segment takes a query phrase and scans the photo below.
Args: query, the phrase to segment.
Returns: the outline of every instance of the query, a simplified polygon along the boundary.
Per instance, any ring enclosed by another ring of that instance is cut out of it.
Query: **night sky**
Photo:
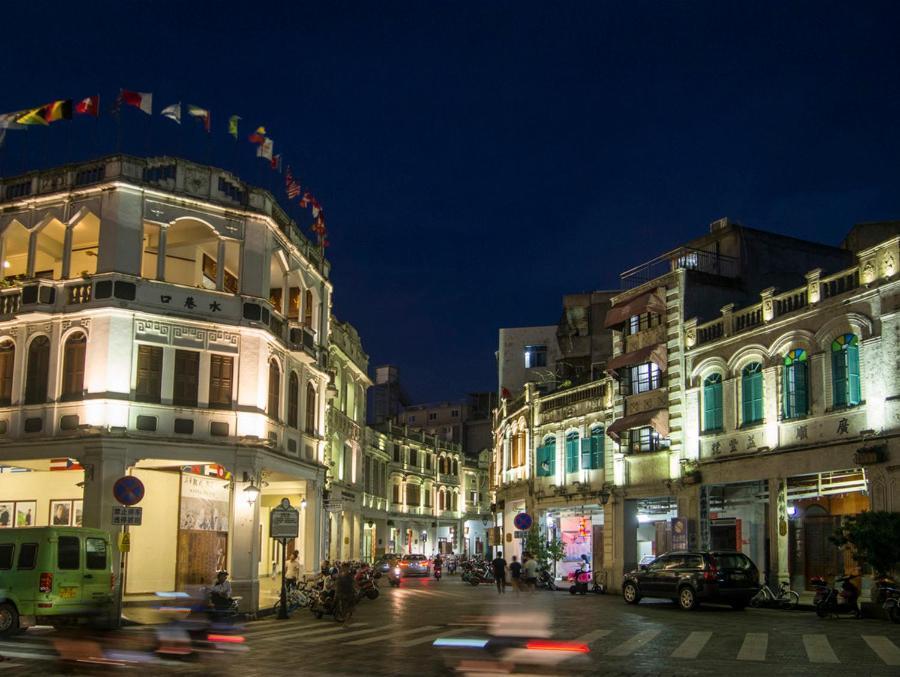
[[[303,185],[308,185],[326,208],[337,316],[358,326],[373,366],[394,362],[415,401],[433,401],[496,388],[494,353],[498,328],[556,323],[565,293],[618,287],[618,273],[706,231],[710,221],[726,215],[752,226],[837,244],[854,222],[900,217],[900,2],[619,2],[418,2],[403,3],[125,2],[5,3],[2,16],[4,61],[0,113],[99,92],[105,110],[99,121],[80,119],[9,135],[0,156],[0,172],[6,174],[116,151],[117,129],[106,111],[119,88],[154,92],[154,111],[179,100],[211,109],[214,132],[208,136],[190,119],[180,125],[130,109],[122,115],[122,150],[138,154],[176,153],[238,171],[244,179],[273,188],[279,184],[244,136],[263,123]],[[230,114],[242,115],[242,140],[235,144],[224,128]]]

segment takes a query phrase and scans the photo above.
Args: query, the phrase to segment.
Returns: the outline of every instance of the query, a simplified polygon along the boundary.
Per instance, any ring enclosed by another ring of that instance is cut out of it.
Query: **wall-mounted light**
[[[300,504],[300,508],[302,509],[306,509],[307,505],[308,505],[307,500],[305,497],[301,499]]]

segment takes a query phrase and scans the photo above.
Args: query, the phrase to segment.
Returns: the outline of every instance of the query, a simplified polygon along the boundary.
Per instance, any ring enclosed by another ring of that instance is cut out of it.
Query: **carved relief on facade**
[[[83,317],[85,318],[67,319],[62,319],[61,326],[62,333],[66,333],[71,328],[79,327],[83,329],[85,333],[90,334],[91,322],[91,318]]]
[[[206,170],[200,170],[188,167],[185,171],[185,188],[188,193],[199,196],[207,196],[209,193],[209,172]]]
[[[145,341],[161,343],[169,343],[171,335],[171,327],[169,323],[148,319],[136,319],[135,324],[135,339]]]
[[[224,352],[237,352],[239,345],[239,334],[235,332],[228,332],[220,330],[209,330],[207,333],[207,347]]]
[[[27,336],[29,337],[37,333],[49,335],[51,332],[51,328],[52,326],[50,322],[44,323],[32,323],[27,326]]]

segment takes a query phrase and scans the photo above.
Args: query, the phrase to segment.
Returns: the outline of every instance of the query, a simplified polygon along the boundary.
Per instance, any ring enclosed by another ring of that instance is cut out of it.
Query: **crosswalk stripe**
[[[626,656],[632,653],[644,645],[651,641],[660,634],[661,630],[646,630],[641,632],[622,644],[608,652],[608,655],[617,656]]]
[[[737,656],[737,660],[750,661],[766,661],[768,637],[768,633],[747,633]]]
[[[423,637],[413,639],[400,642],[397,643],[397,646],[405,648],[425,643],[430,643],[439,637],[450,637],[469,632],[470,628],[453,628],[455,629],[444,630],[438,633],[431,633]]]
[[[274,639],[279,640],[289,636],[296,641],[312,641],[318,639],[320,635],[326,635],[340,630],[341,626],[331,621],[326,620],[319,624],[319,628],[306,631],[300,631],[299,635],[291,631],[290,627],[286,626],[280,633],[272,633],[257,640],[263,642],[269,641]],[[368,625],[367,623],[349,623],[343,627],[362,627]]]
[[[285,623],[275,626],[269,626],[260,630],[250,629],[247,634],[251,637],[256,638],[261,638],[273,635],[282,635],[286,631],[291,632],[302,631],[308,629],[322,627],[323,621],[319,620],[314,622],[301,624],[291,623]]]
[[[383,631],[383,627],[371,628],[350,632],[346,632],[341,630],[340,626],[330,628],[330,632],[334,635],[334,640],[338,643],[342,643],[345,639]],[[292,641],[303,643],[308,643],[322,639],[318,636],[314,637],[303,636]],[[344,627],[352,627],[353,624],[349,625]]]
[[[352,645],[364,645],[404,636],[437,629],[440,626],[423,626],[417,628],[409,629],[390,633],[376,637],[372,637],[359,640],[352,641],[347,644]]]
[[[840,663],[827,639],[826,635],[820,634],[805,634],[803,637],[803,642],[809,661],[813,663]]]
[[[885,664],[893,666],[900,666],[900,650],[889,638],[882,636],[874,636],[862,635],[863,639]]]
[[[610,634],[613,631],[606,629],[596,629],[589,632],[574,639],[574,641],[578,643],[589,644],[594,641]]]
[[[713,632],[703,631],[696,631],[691,633],[671,655],[674,658],[692,659],[697,657],[711,637]]]

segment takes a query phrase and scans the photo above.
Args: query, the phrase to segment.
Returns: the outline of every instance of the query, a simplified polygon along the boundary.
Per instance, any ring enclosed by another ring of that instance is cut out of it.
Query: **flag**
[[[312,207],[311,212],[314,219],[318,218],[321,212],[321,206],[315,197],[311,197],[310,203]]]
[[[50,465],[49,470],[53,471],[74,470],[83,470],[83,468],[76,460],[68,458],[56,458],[50,460]]]
[[[266,141],[266,130],[264,126],[259,126],[255,132],[249,135],[248,139],[251,143],[262,144]]]
[[[181,120],[181,102],[169,106],[165,108],[161,111],[161,115],[170,119],[180,124]]]
[[[209,133],[210,129],[211,116],[209,110],[201,108],[197,106],[188,104],[188,114],[202,121],[206,132]]]
[[[312,198],[309,192],[305,192],[299,202],[299,206],[302,208],[307,208],[309,205]]]
[[[95,117],[99,117],[99,95],[95,95],[84,98],[75,105],[75,112],[79,114],[93,115]]]
[[[266,138],[257,150],[257,157],[260,157],[272,160],[273,156],[273,149],[274,143],[272,139]]]
[[[70,120],[72,117],[72,100],[57,100],[42,107],[43,114],[44,118],[48,123],[60,120]]]
[[[16,112],[0,114],[0,129],[7,129],[20,130],[26,128],[22,124],[17,122],[17,119],[27,113],[27,110],[22,110]]]
[[[42,125],[47,126],[49,123],[42,114],[43,108],[37,108],[27,112],[16,120],[17,123],[24,125]]]
[[[282,154],[277,154],[272,157],[271,164],[271,168],[276,171],[281,172],[282,170]]]
[[[232,115],[229,119],[228,124],[228,133],[236,139],[238,138],[238,121],[242,119],[241,117],[236,115]]]
[[[120,107],[122,103],[138,108],[148,115],[152,115],[152,93],[139,92],[121,89],[118,97],[116,111]]]
[[[289,165],[286,170],[285,181],[285,186],[288,199],[291,200],[297,197],[300,193],[301,188],[300,184],[295,181],[293,177],[291,167]]]

